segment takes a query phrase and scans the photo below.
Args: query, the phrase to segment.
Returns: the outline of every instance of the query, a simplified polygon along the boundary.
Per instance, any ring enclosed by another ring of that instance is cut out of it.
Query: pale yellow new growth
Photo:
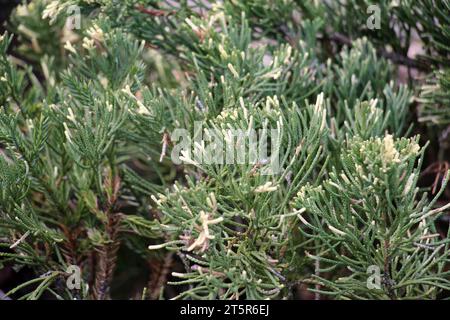
[[[210,235],[209,225],[216,224],[217,224],[223,221],[223,217],[220,217],[215,219],[209,220],[209,215],[203,211],[200,211],[200,217],[202,230],[196,240],[189,246],[187,250],[191,251],[198,247],[201,247],[201,251],[202,251],[206,250],[207,246],[208,240],[213,239],[214,239],[214,235]]]

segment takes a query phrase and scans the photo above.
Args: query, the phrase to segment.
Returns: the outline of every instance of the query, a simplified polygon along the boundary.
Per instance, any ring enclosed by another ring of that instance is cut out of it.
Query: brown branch
[[[110,299],[110,285],[116,265],[117,254],[120,247],[120,243],[118,235],[120,230],[119,226],[121,221],[122,215],[121,213],[115,213],[120,187],[120,180],[119,176],[112,177],[108,175],[105,180],[104,185],[107,195],[107,200],[105,212],[107,217],[107,220],[105,224],[105,230],[108,237],[108,243],[96,248],[98,256],[98,262],[95,277],[93,292],[93,298],[97,300],[103,300]]]
[[[140,5],[136,7],[136,9],[143,13],[153,16],[159,17],[160,16],[167,16],[175,13],[175,11],[168,11],[153,9],[148,9],[143,6],[144,5]]]
[[[173,253],[168,253],[162,261],[158,260],[153,260],[149,262],[149,266],[151,271],[150,279],[148,283],[148,291],[147,289],[149,299],[154,300],[158,299],[161,293],[162,288],[167,281],[167,276],[169,275],[173,262]]]
[[[64,241],[61,248],[62,253],[68,265],[79,265],[80,259],[77,253],[77,240],[82,232],[82,229],[79,227],[70,229],[63,224],[59,224],[60,227],[65,237]]]

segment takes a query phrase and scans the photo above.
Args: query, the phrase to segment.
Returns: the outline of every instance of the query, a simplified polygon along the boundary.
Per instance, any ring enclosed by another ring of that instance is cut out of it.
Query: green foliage
[[[320,263],[319,274],[315,274],[315,280],[325,287],[319,291],[340,298],[373,299],[390,299],[435,297],[440,288],[449,289],[448,273],[444,267],[449,260],[448,249],[448,239],[440,240],[433,223],[446,208],[432,209],[433,204],[437,197],[430,203],[425,194],[421,195],[417,186],[422,158],[415,167],[416,158],[423,155],[417,143],[417,139],[399,139],[394,141],[391,135],[386,135],[383,139],[379,138],[364,140],[358,137],[347,141],[345,151],[341,154],[340,164],[342,168],[333,168],[327,179],[317,186],[308,185],[301,188],[294,202],[294,208],[297,208],[303,225],[300,230],[307,237],[315,240],[315,246],[309,249],[307,255]],[[367,274],[370,267],[378,268],[382,280],[375,289],[368,286],[369,280]],[[333,272],[335,276],[330,279],[319,276],[323,273]]]
[[[390,80],[394,75],[392,68],[386,60],[378,58],[372,45],[365,38],[354,42],[351,50],[344,48],[341,52],[337,63],[332,66],[330,60],[329,63],[331,71],[327,85],[327,93],[336,103],[331,104],[335,127],[345,126],[344,134],[349,131],[359,135],[364,138],[382,135],[388,130],[396,135],[406,134],[408,129],[406,125],[408,110],[411,98],[410,90],[403,85],[397,86]],[[341,140],[345,137],[341,136]]]
[[[12,17],[11,21],[10,28],[17,37],[21,44],[17,51],[24,57],[35,63],[39,64],[44,57],[55,59],[54,63],[62,64],[65,56],[58,54],[63,50],[63,46],[66,41],[75,41],[79,36],[73,31],[68,28],[65,24],[66,20],[61,17],[56,18],[51,24],[47,19],[41,19],[47,5],[46,1],[41,0],[31,2],[28,4],[21,4],[15,9],[15,13]]]
[[[280,152],[280,174],[273,177],[267,174],[266,165],[203,165],[191,159],[185,159],[208,175],[209,180],[197,183],[187,176],[187,187],[182,187],[177,184],[173,186],[174,192],[167,192],[154,199],[163,215],[161,229],[166,231],[171,240],[158,248],[163,246],[169,249],[186,251],[186,257],[192,264],[190,273],[176,275],[183,279],[175,284],[196,284],[191,290],[183,292],[182,297],[231,299],[244,296],[248,299],[260,299],[280,296],[280,291],[286,287],[286,278],[280,274],[295,256],[291,234],[295,229],[295,223],[288,211],[288,206],[294,190],[318,174],[317,165],[322,156],[322,148],[319,143],[324,139],[326,131],[323,97],[320,96],[315,106],[311,106],[306,110],[301,110],[295,105],[282,111],[278,110],[273,117],[278,123],[278,132],[287,135],[280,137],[280,149],[272,152]],[[219,121],[211,121],[211,125],[224,128],[241,123],[247,128],[249,119],[254,119],[255,127],[259,123],[264,127],[268,125],[260,122],[265,118],[265,110],[249,106],[248,110],[243,105],[236,115],[237,119],[232,119],[222,114]],[[193,154],[207,156],[207,151],[200,146],[194,150]]]

